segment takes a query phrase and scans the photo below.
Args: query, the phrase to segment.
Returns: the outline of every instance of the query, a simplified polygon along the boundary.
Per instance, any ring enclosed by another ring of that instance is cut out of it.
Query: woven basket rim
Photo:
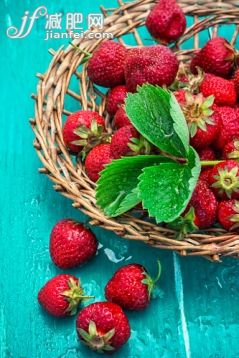
[[[141,218],[136,218],[129,213],[114,219],[105,217],[95,203],[95,186],[85,174],[83,166],[79,162],[74,165],[70,156],[64,145],[61,132],[63,115],[68,115],[72,112],[64,108],[65,97],[69,96],[73,99],[80,102],[83,109],[97,110],[100,114],[104,114],[105,104],[105,96],[88,81],[85,67],[80,74],[77,70],[84,55],[77,53],[71,44],[64,51],[62,46],[58,51],[49,50],[53,58],[45,74],[37,74],[39,81],[37,89],[37,94],[32,96],[35,101],[35,118],[30,120],[35,136],[34,146],[44,167],[39,169],[40,173],[46,174],[54,183],[54,189],[73,201],[73,206],[80,209],[91,218],[90,224],[100,226],[108,230],[114,231],[118,235],[127,239],[143,241],[154,247],[176,251],[182,256],[202,256],[218,262],[222,256],[229,256],[238,257],[239,249],[239,236],[235,233],[228,233],[221,229],[213,229],[203,232],[190,234],[184,240],[179,241],[174,238],[175,231],[157,225]],[[232,41],[234,45],[238,34],[239,18],[239,9],[236,5],[237,1],[231,0],[226,2],[216,1],[210,3],[203,1],[181,0],[180,3],[185,13],[194,17],[194,24],[187,29],[184,35],[173,47],[181,61],[187,61],[193,52],[199,48],[199,32],[213,27],[212,36],[217,34],[219,24],[224,23],[237,24]],[[144,45],[136,29],[144,24],[145,18],[155,2],[151,0],[141,0],[125,4],[119,0],[119,8],[115,9],[100,8],[105,17],[105,30],[112,32],[122,43],[122,36],[130,31],[133,35],[138,46]],[[79,46],[88,52],[92,52],[97,47],[101,40],[73,40],[74,46]],[[78,79],[80,86],[80,94],[70,89],[70,82],[73,75]],[[194,48],[186,50],[180,50],[181,45],[192,37],[194,38]],[[110,118],[106,115],[106,124],[109,132],[111,131]],[[95,102],[95,95],[100,96],[101,102],[98,106]],[[208,18],[198,18],[207,14]]]

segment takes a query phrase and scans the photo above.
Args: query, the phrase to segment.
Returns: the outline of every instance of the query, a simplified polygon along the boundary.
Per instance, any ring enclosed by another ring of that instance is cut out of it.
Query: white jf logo
[[[46,7],[45,6],[41,6],[36,9],[32,15],[33,16],[29,16],[29,11],[26,11],[24,15],[21,19],[22,19],[22,23],[20,29],[14,26],[9,27],[7,30],[7,35],[9,38],[16,39],[24,38],[29,35],[31,31],[36,20],[40,17],[44,17],[46,16],[48,12]]]

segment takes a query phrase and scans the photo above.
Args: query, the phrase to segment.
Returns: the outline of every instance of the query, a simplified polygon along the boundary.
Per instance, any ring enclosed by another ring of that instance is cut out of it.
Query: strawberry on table
[[[164,46],[160,45],[151,46],[131,49],[128,53],[126,58],[125,69],[125,74],[126,84],[127,90],[131,92],[135,92],[138,86],[140,86],[146,83],[163,86],[164,85],[168,86],[172,84],[176,77],[179,65],[178,61],[174,53],[168,48]]]
[[[88,176],[93,182],[95,182],[99,179],[99,175],[102,170],[104,169],[105,165],[110,163],[112,161],[111,146],[110,144],[100,144],[96,146],[88,153],[86,157],[85,164],[85,169]]]
[[[122,308],[130,310],[141,310],[145,308],[149,305],[151,298],[152,293],[156,283],[159,279],[161,272],[161,266],[159,262],[158,263],[159,268],[157,278],[154,280],[149,276],[146,269],[142,265],[136,264],[130,264],[122,267],[116,271],[114,275],[107,284],[105,288],[105,296],[108,301],[113,302],[119,304]]]
[[[77,222],[70,219],[65,219],[58,222],[54,227],[51,233],[50,242],[50,251],[51,257],[56,266],[62,269],[67,269],[82,265],[92,258],[97,252],[98,243],[94,234],[90,230],[86,228],[81,224]]]
[[[211,74],[205,74],[205,76],[200,86],[200,90],[202,94],[206,97],[213,95],[215,99],[214,102],[216,105],[223,106],[233,106],[236,104],[237,96],[234,83],[232,80],[228,80]]]
[[[150,12],[146,20],[146,26],[149,32],[154,38],[163,43],[168,43],[173,42],[179,39],[184,32],[186,28],[186,19],[184,14],[182,10],[176,2],[176,0],[160,0],[153,8]]]
[[[239,201],[235,200],[230,200],[226,201],[223,201],[219,203],[218,210],[218,220],[224,229],[229,230],[237,230],[238,232],[239,226]]]
[[[117,86],[109,90],[107,97],[106,108],[107,112],[112,116],[114,116],[119,108],[123,105],[125,100],[127,96],[127,90],[125,85],[119,85],[121,86]]]
[[[78,335],[81,341],[91,349],[101,353],[112,353],[117,350],[127,342],[130,336],[130,326],[127,318],[120,306],[116,304],[108,302],[98,302],[89,305],[81,310],[77,318],[76,326]]]
[[[38,300],[42,307],[49,313],[57,317],[63,317],[72,315],[76,314],[79,305],[82,299],[90,298],[88,296],[84,296],[83,291],[80,285],[79,279],[71,275],[61,274],[54,277],[47,282],[41,289],[38,294]]]
[[[79,153],[85,147],[89,147],[89,148],[102,140],[102,135],[105,129],[105,122],[102,116],[100,116],[98,112],[87,110],[80,110],[68,116],[66,121],[63,127],[63,137],[65,144],[71,151],[75,153]]]
[[[236,55],[234,50],[230,43],[224,38],[220,37],[216,37],[208,41],[204,47],[196,53],[192,60],[191,65],[191,70],[195,75],[197,72],[197,67],[200,67],[204,72],[211,73],[218,76],[228,78],[232,72],[234,67]]]
[[[239,199],[239,162],[232,160],[227,160],[222,162],[215,165],[211,172],[210,178],[209,179],[211,187],[213,191],[217,198],[226,200],[227,199]]]
[[[126,126],[131,125],[130,119],[128,117],[126,113],[124,108],[122,107],[120,107],[117,111],[114,117],[114,127],[118,129]]]
[[[114,87],[125,83],[124,73],[124,69],[125,61],[127,50],[121,43],[115,42],[111,40],[107,40],[100,44],[98,48],[94,52],[88,63],[88,75],[91,81],[98,85],[105,87]]]

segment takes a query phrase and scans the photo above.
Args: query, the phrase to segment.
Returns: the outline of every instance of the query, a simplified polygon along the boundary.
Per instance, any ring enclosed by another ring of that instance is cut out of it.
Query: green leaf
[[[141,87],[138,87],[138,92],[133,94],[128,94],[125,107],[126,112],[132,123],[141,134],[150,142],[163,151],[177,157],[187,157],[189,149],[189,135],[186,121],[182,111],[173,94],[160,87],[146,84]]]
[[[171,163],[163,163],[157,166],[145,168],[139,179],[140,180],[139,187],[140,195],[142,199],[143,207],[149,211],[149,215],[156,218],[157,223],[164,222],[171,222],[180,216],[180,215],[185,209],[190,199],[197,182],[200,172],[200,161],[198,155],[195,150],[191,147],[189,153],[187,164]]]
[[[142,156],[129,157],[125,157],[118,160],[115,160],[107,166],[101,173],[100,178],[97,183],[96,196],[97,203],[108,217],[115,217],[131,209],[136,205],[142,201],[139,196],[138,183],[138,177],[142,172],[143,168],[161,163],[172,162],[170,159],[157,155],[140,155]]]

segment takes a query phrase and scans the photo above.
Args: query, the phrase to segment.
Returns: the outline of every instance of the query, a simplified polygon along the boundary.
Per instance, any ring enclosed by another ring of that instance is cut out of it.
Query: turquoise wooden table
[[[74,318],[59,320],[50,317],[39,308],[37,301],[37,292],[45,281],[59,272],[50,259],[48,249],[49,234],[54,224],[62,218],[71,217],[84,222],[88,219],[71,207],[71,203],[53,191],[51,182],[44,176],[38,174],[37,169],[40,165],[32,146],[33,136],[27,120],[33,115],[33,103],[29,98],[36,85],[35,72],[46,70],[50,57],[47,52],[49,47],[57,49],[65,40],[44,41],[45,30],[41,19],[36,23],[28,37],[21,39],[11,39],[6,36],[6,28],[12,25],[20,26],[22,16],[26,10],[33,11],[43,3],[35,1],[0,0],[0,45],[1,97],[0,164],[1,184],[0,189],[1,205],[0,228],[1,242],[0,279],[0,357],[27,358],[57,358],[96,357],[95,353],[91,353],[77,341]],[[87,265],[71,272],[80,277],[87,292],[96,296],[97,301],[103,299],[103,289],[105,284],[115,270],[122,265],[131,262],[138,262],[144,265],[155,275],[156,261],[160,257],[163,268],[160,286],[164,296],[154,300],[149,308],[141,313],[129,313],[129,317],[132,329],[132,336],[129,342],[115,357],[142,358],[140,357],[181,358],[235,358],[239,357],[239,261],[228,259],[220,264],[213,264],[202,259],[183,259],[171,253],[161,252],[138,243],[127,242],[111,233],[99,229],[93,228],[101,244],[97,257]],[[86,14],[97,12],[100,3],[96,0],[80,2],[76,0],[58,1],[45,0],[44,4],[50,13],[82,12]],[[113,6],[117,3],[112,0],[103,0],[105,6]]]

